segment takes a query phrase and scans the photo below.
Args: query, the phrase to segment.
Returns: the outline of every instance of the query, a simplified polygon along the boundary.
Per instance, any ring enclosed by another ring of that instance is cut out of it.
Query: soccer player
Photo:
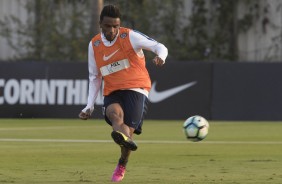
[[[121,27],[121,15],[117,6],[111,5],[106,5],[103,9],[100,15],[100,23],[101,33],[94,36],[89,44],[88,53],[89,85],[88,103],[86,107],[80,112],[79,117],[84,120],[89,119],[94,109],[94,103],[102,84],[102,80],[104,81],[103,96],[104,96],[103,113],[105,120],[112,128],[111,136],[116,144],[120,145],[121,153],[117,166],[112,175],[112,182],[120,182],[124,177],[126,165],[128,161],[131,151],[137,150],[137,145],[133,140],[133,134],[141,134],[144,115],[145,115],[147,110],[148,96],[151,86],[151,81],[147,70],[145,66],[145,59],[142,48],[154,52],[156,55],[152,62],[157,66],[162,66],[165,62],[168,52],[167,48],[162,44],[139,32],[127,28]]]

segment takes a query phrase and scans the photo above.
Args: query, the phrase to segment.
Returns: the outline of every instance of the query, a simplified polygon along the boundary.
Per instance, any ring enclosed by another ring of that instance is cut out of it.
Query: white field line
[[[53,126],[51,127],[25,127],[9,128],[11,127],[7,128],[0,128],[0,131],[20,131],[35,130],[54,130],[58,129],[59,130],[69,128],[73,128],[73,129],[77,128],[81,128],[81,126],[67,126],[69,127],[63,126],[57,126],[53,127]]]
[[[248,144],[267,145],[278,145],[282,144],[282,141],[204,141],[198,142],[182,141],[178,141],[160,140],[140,140],[135,142],[145,144]],[[50,142],[59,143],[113,143],[113,141],[111,140],[84,140],[64,139],[25,139],[7,138],[0,138],[0,142],[47,142],[52,143]]]

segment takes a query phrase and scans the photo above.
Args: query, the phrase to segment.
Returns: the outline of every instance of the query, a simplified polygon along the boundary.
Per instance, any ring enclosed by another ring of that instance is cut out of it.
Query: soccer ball
[[[209,124],[207,120],[204,117],[197,115],[189,117],[186,121],[185,121],[183,125],[183,129],[184,133],[188,140],[190,140],[194,142],[200,141],[204,139],[207,135],[209,130]]]

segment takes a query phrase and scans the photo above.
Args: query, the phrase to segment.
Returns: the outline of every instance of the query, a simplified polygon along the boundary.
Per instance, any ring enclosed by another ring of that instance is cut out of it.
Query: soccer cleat
[[[133,151],[137,150],[137,146],[135,142],[133,141],[128,137],[122,133],[118,131],[113,131],[111,134],[112,137],[116,144],[117,143],[119,145],[129,149]]]
[[[118,164],[116,168],[113,173],[112,178],[112,182],[119,182],[124,178],[125,170],[126,172],[125,166],[123,166],[119,164]]]

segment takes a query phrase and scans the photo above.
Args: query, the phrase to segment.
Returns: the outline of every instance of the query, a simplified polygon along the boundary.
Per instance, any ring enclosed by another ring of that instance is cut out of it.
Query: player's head
[[[100,27],[105,36],[107,40],[112,41],[116,36],[120,27],[120,19],[121,15],[118,7],[113,5],[105,5],[100,15]]]

